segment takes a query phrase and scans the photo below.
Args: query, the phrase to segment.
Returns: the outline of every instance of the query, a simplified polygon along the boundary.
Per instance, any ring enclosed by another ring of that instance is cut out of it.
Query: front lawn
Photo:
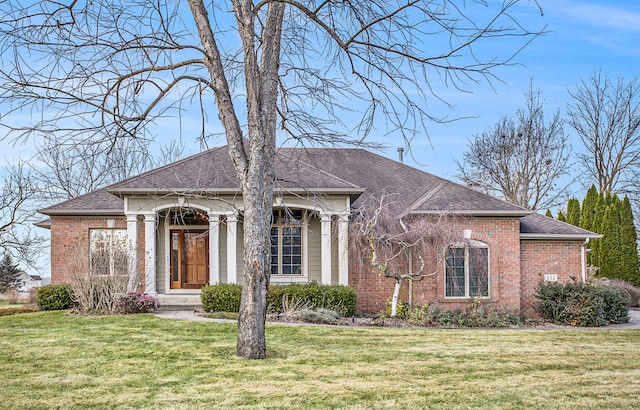
[[[62,312],[42,312],[0,317],[0,408],[233,408],[242,407],[273,408],[497,408],[501,409],[518,408],[637,408],[640,400],[640,330],[466,330],[371,328],[351,328],[267,325],[268,360],[250,361],[235,357],[236,326],[232,323],[192,322],[163,319],[148,315],[95,317],[89,316],[70,316]]]

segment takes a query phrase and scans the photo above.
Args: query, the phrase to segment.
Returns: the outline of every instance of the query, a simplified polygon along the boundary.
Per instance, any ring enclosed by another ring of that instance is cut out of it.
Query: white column
[[[227,283],[237,283],[237,260],[236,262],[237,254],[237,226],[238,216],[235,214],[228,214],[226,218],[227,222]]]
[[[339,216],[338,223],[338,285],[348,285],[349,273],[348,227],[348,215],[343,214]]]
[[[219,225],[220,221],[219,214],[209,213],[208,212],[209,222],[209,284],[214,285],[220,283],[219,247]]]
[[[331,215],[321,213],[321,261],[321,283],[325,285],[331,285],[331,267],[332,263],[331,246]]]
[[[145,293],[153,296],[157,296],[156,279],[156,213],[145,214],[144,224],[145,222]]]
[[[127,227],[128,251],[129,262],[128,260],[129,276],[127,290],[128,292],[132,292],[136,291],[139,283],[138,272],[138,257],[137,253],[138,235],[138,222],[136,214],[126,213]]]

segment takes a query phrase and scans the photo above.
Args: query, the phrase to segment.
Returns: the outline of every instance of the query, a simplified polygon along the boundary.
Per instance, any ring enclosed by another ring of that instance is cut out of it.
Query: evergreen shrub
[[[354,288],[348,286],[338,285],[320,285],[314,282],[305,284],[274,285],[269,288],[268,302],[272,313],[281,313],[282,306],[282,302],[286,297],[289,301],[295,299],[308,304],[311,309],[316,309],[323,308],[335,311],[344,317],[355,315],[356,310],[357,296]]]
[[[239,312],[242,290],[242,286],[238,284],[227,284],[222,283],[215,285],[211,285],[203,287],[201,293],[201,299],[203,310],[206,312]]]
[[[63,310],[75,307],[75,303],[73,301],[69,285],[65,284],[61,284],[57,285],[47,285],[39,288],[37,292],[36,304],[39,310]]]
[[[274,285],[269,287],[267,298],[267,304],[270,312],[275,314],[282,313],[282,303],[284,299],[291,300],[296,300],[307,305],[311,309],[326,308],[337,312],[343,316],[351,316],[355,315],[357,298],[355,290],[349,286],[333,285],[320,285],[316,283],[306,284]],[[239,312],[242,288],[240,284],[218,284],[204,287],[201,294],[202,307],[205,312]]]
[[[564,284],[539,282],[535,296],[537,300],[534,306],[535,310],[545,319],[557,324],[584,327],[604,326],[611,323],[624,323],[628,322],[629,297],[618,290],[601,286],[591,283],[582,283],[575,280]]]

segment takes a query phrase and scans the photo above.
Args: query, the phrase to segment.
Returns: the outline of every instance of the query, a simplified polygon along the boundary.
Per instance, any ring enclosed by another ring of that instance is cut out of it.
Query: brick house
[[[383,309],[392,292],[394,280],[374,275],[371,270],[354,263],[354,255],[349,254],[349,215],[369,196],[384,192],[394,192],[410,204],[406,212],[424,216],[447,214],[455,221],[454,227],[472,248],[455,243],[428,256],[437,267],[437,274],[404,289],[402,298],[416,304],[435,302],[447,307],[456,307],[466,304],[474,296],[530,312],[535,286],[541,279],[564,282],[573,277],[584,280],[586,275],[586,247],[589,240],[600,236],[508,203],[362,149],[315,149],[281,148],[277,152],[272,235],[272,284],[315,282],[353,286],[357,290],[359,312],[377,312]],[[242,197],[226,147],[218,147],[41,210],[50,220],[44,225],[51,230],[51,274],[53,284],[67,282],[73,271],[91,266],[104,274],[127,273],[132,285],[158,297],[163,304],[197,303],[201,287],[212,283],[243,283]],[[93,266],[97,260],[107,261],[98,267]]]

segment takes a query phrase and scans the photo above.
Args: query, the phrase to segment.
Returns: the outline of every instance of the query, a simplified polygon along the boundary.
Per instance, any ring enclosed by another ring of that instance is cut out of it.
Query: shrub
[[[239,312],[242,289],[241,285],[237,284],[222,284],[206,286],[202,288],[201,295],[201,299],[203,310],[206,312]]]
[[[6,292],[8,302],[11,304],[19,304],[22,300],[20,293],[16,290],[15,289],[11,289]]]
[[[629,316],[628,312],[630,299],[628,293],[613,288],[605,287],[597,287],[599,295],[602,297],[604,304],[604,317],[607,323],[627,323],[629,320]]]
[[[407,309],[405,315],[406,321],[414,325],[425,326],[431,326],[438,325],[442,326],[469,327],[498,327],[519,326],[523,324],[525,320],[518,309],[481,302],[476,300],[472,302],[464,308],[449,310],[443,310],[438,305],[429,304]]]
[[[290,303],[294,302],[304,304],[306,308],[312,309],[325,308],[335,311],[344,316],[351,316],[355,314],[356,308],[356,290],[348,286],[334,285],[320,285],[314,283],[306,284],[274,285],[269,287],[267,298],[268,312],[275,314],[283,314],[283,301]],[[242,288],[239,284],[219,284],[203,287],[201,295],[202,306],[205,312],[239,312]]]
[[[543,318],[557,324],[586,327],[603,326],[612,323],[623,323],[628,321],[628,297],[618,290],[589,283],[585,284],[574,280],[565,284],[539,283],[535,294],[537,301],[534,308]]]
[[[354,316],[356,309],[357,296],[354,288],[348,286],[338,285],[320,285],[316,283],[309,283],[307,284],[276,285],[269,287],[269,294],[268,298],[270,307],[273,313],[282,313],[282,301],[286,296],[289,300],[293,298],[309,304],[309,308],[314,309],[323,308],[332,310],[337,312],[343,316]]]
[[[49,285],[38,288],[37,297],[36,303],[39,310],[60,310],[69,309],[75,306],[74,300],[73,302],[70,289],[67,284],[61,284],[59,285]]]
[[[116,312],[118,301],[127,293],[128,280],[128,276],[124,275],[93,275],[88,272],[72,273],[69,285],[72,298],[77,304],[79,311],[83,313],[112,314]]]
[[[0,316],[5,316],[24,313],[31,313],[37,311],[36,307],[32,305],[25,305],[21,306],[4,308],[0,309]]]
[[[130,292],[120,298],[117,302],[115,312],[121,314],[130,314],[151,313],[156,311],[159,307],[159,302],[152,296],[143,293],[135,292]]]
[[[629,303],[630,307],[640,307],[640,288],[636,287],[629,283],[619,279],[598,278],[600,279],[594,279],[594,283],[603,286],[610,288],[616,289],[623,293],[628,295],[630,299]]]
[[[410,310],[411,310],[411,308],[409,304],[403,302],[399,302],[397,303],[396,312],[396,317],[401,318],[407,318]],[[392,305],[390,300],[388,300],[386,305],[385,312],[387,317],[390,317],[392,312]]]
[[[37,302],[38,289],[39,288],[35,287],[30,289],[29,290],[27,298],[28,302],[27,303],[35,306]]]
[[[299,320],[309,323],[330,324],[334,325],[338,323],[340,316],[338,313],[327,309],[312,310],[308,309],[303,309],[305,310],[300,311],[298,315]]]

